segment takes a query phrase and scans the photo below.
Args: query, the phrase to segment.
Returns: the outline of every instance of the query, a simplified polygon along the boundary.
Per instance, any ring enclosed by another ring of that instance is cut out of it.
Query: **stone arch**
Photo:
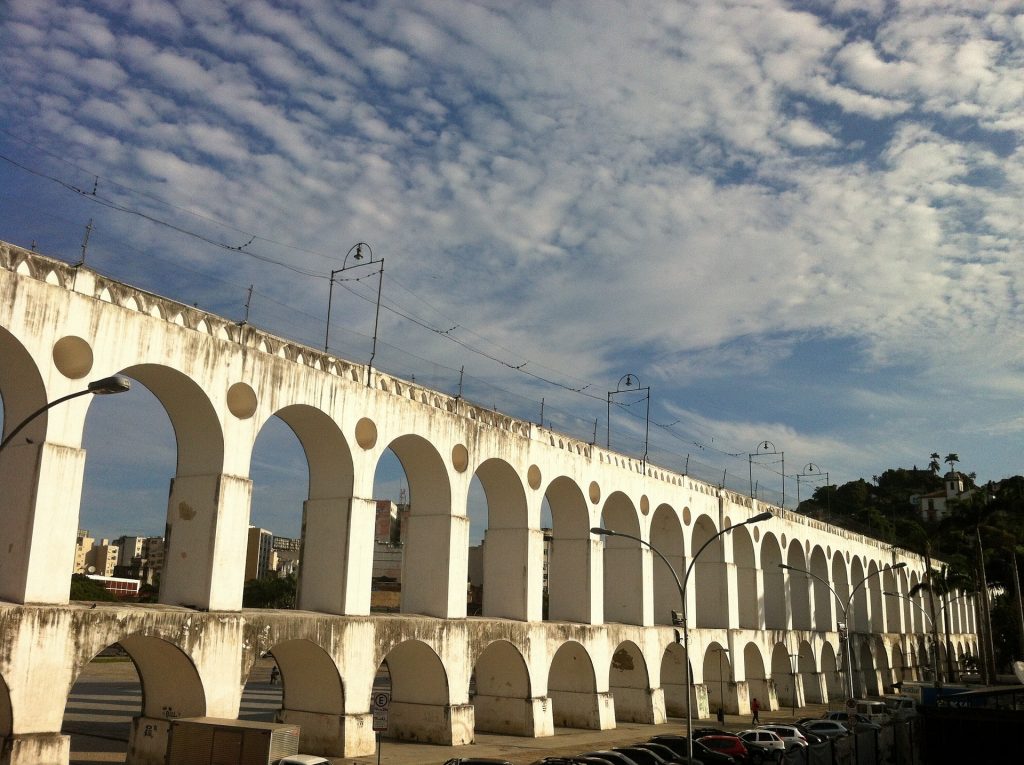
[[[773,646],[771,654],[771,679],[774,686],[778,707],[794,707],[799,706],[799,696],[796,682],[797,659],[792,657],[785,643],[778,642]]]
[[[860,681],[854,685],[859,690],[858,697],[879,695],[878,668],[874,654],[878,650],[871,639],[860,640],[858,655]]]
[[[831,643],[827,642],[822,645],[821,658],[821,670],[823,677],[823,681],[828,699],[842,698],[845,696],[842,679],[834,647]]]
[[[752,536],[747,526],[741,525],[730,532],[732,541],[737,584],[736,585],[739,628],[757,629],[761,626],[759,622],[758,591],[758,579],[757,564]]]
[[[487,525],[484,537],[483,554],[483,616],[529,620],[529,586],[541,586],[540,578],[528,576],[531,553],[531,537],[540,534],[539,529],[530,529],[526,494],[521,477],[506,461],[493,458],[485,461],[477,468],[476,475],[480,482],[487,503]]]
[[[694,579],[693,591],[701,594],[696,599],[695,613],[690,621],[692,627],[715,628],[728,628],[729,599],[728,568],[724,562],[724,540],[720,537],[712,542],[698,554],[704,544],[719,532],[712,518],[702,514],[695,521],[692,536],[691,548],[696,556],[693,575]]]
[[[286,406],[274,413],[287,426],[297,439],[305,456],[308,470],[308,492],[302,507],[302,542],[298,589],[299,609],[341,614],[353,611],[346,607],[345,596],[349,589],[346,582],[346,574],[350,569],[347,552],[353,548],[348,536],[353,526],[348,516],[352,509],[354,473],[351,449],[337,423],[323,411],[308,405],[296,404]],[[303,570],[315,572],[315,576],[303,576]],[[372,539],[365,539],[357,547],[372,543]]]
[[[762,709],[769,709],[773,692],[768,680],[765,663],[761,650],[757,644],[750,642],[743,647],[744,674],[747,686],[749,700],[758,699]]]
[[[852,613],[847,612],[853,610],[848,607],[850,592],[850,579],[848,569],[841,550],[836,550],[832,557],[831,564],[831,580],[837,602],[837,620],[842,620],[846,629],[851,628]]]
[[[868,604],[868,598],[865,581],[866,575],[859,557],[854,557],[850,567],[850,580],[853,594],[850,618],[850,631],[865,632],[870,632]]]
[[[153,394],[168,417],[174,434],[176,457],[175,473],[171,481],[166,515],[164,568],[161,574],[159,599],[162,604],[195,605],[207,608],[237,608],[241,605],[245,553],[239,542],[246,537],[247,514],[224,512],[225,508],[244,503],[247,510],[250,493],[249,481],[239,477],[225,475],[225,443],[220,417],[207,393],[188,375],[164,365],[146,363],[127,367],[121,373],[135,379]]]
[[[548,582],[548,611],[550,620],[589,623],[594,619],[592,597],[580,597],[580,593],[591,593],[593,589],[592,551],[598,541],[592,539],[589,529],[591,525],[587,501],[581,488],[570,478],[562,476],[555,479],[549,484],[545,494],[551,512],[552,532]]]
[[[684,554],[684,538],[679,516],[670,506],[662,504],[657,507],[652,517],[650,529],[650,542],[668,559],[680,583],[683,577],[685,561]],[[672,623],[672,612],[681,609],[681,599],[676,579],[661,558],[652,561],[653,597],[653,623],[666,625]]]
[[[761,562],[764,581],[764,599],[765,627],[770,630],[777,629],[785,629],[787,625],[786,610],[786,597],[785,578],[783,570],[779,567],[782,562],[782,550],[778,539],[773,532],[765,532],[761,542]]]
[[[7,436],[9,432],[33,412],[45,406],[48,400],[46,387],[35,361],[23,344],[12,333],[0,327],[0,358],[4,359],[0,367],[0,399],[3,405],[3,437]],[[43,412],[20,432],[25,439],[38,443],[46,441],[47,425],[47,413]],[[5,455],[5,462],[16,450],[11,448]],[[4,481],[4,485],[10,485],[9,481]]]
[[[464,592],[467,579],[466,559],[468,520],[462,515],[460,525],[453,522],[451,485],[443,458],[431,443],[419,435],[402,435],[388,445],[402,465],[409,488],[409,516],[402,565],[401,611],[448,618],[450,590],[457,585]],[[465,602],[464,596],[460,607],[464,616]]]
[[[682,717],[686,715],[686,708],[687,688],[685,683],[686,661],[686,653],[682,645],[673,641],[667,647],[662,656],[660,671],[661,684],[664,694],[666,713],[671,716]],[[695,686],[689,700],[691,710],[698,710]],[[690,665],[691,679],[693,676],[692,661]]]
[[[812,619],[812,630],[827,631],[833,629],[833,603],[834,597],[827,584],[829,580],[828,563],[824,552],[820,546],[816,545],[811,551],[810,560],[810,570],[817,578],[812,578],[810,585],[813,596]]]
[[[609,689],[614,699],[615,719],[619,721],[646,723],[654,723],[648,668],[643,655],[638,646],[631,641],[624,641],[614,650],[609,667]]]
[[[708,647],[705,653],[703,663],[703,673],[704,683],[707,693],[710,710],[714,711],[721,710],[734,713],[738,711],[735,696],[731,657],[728,648],[716,642],[712,642]]]
[[[282,706],[277,715],[277,721],[301,725],[304,751],[343,756],[336,731],[331,731],[329,721],[338,719],[345,714],[345,693],[342,678],[334,660],[323,648],[310,640],[301,638],[283,641],[269,649],[280,670],[283,690]]]
[[[870,561],[868,569],[868,578],[865,585],[869,603],[869,620],[867,624],[867,630],[873,633],[886,632],[885,619],[885,612],[882,593],[882,577],[885,571],[874,561]]]
[[[884,632],[897,633],[901,632],[900,601],[899,597],[886,597],[884,593],[889,592],[898,593],[897,581],[892,569],[887,566],[882,573],[879,597],[884,606]]]
[[[398,739],[452,745],[452,724],[450,718],[450,689],[446,670],[435,650],[420,640],[409,640],[394,646],[383,659],[390,673],[391,685],[391,700],[389,710],[388,736]]]
[[[791,539],[787,554],[787,565],[800,571],[788,571],[789,589],[789,601],[791,608],[792,629],[804,630],[811,629],[810,582],[811,578],[802,572],[808,570],[803,545],[796,539]]]
[[[797,672],[800,681],[799,687],[804,703],[823,703],[827,700],[823,696],[823,690],[819,681],[819,674],[814,651],[809,641],[803,640],[798,647]]]
[[[631,624],[642,624],[644,609],[644,551],[639,541],[621,536],[604,536],[603,541],[603,587],[604,621]],[[635,506],[623,492],[612,492],[603,506],[601,526],[638,537],[640,533],[639,521]]]
[[[475,693],[471,700],[475,710],[475,727],[476,731],[513,735],[532,734],[532,729],[524,718],[524,704],[534,696],[526,663],[519,649],[506,640],[497,640],[487,645],[475,662]]]
[[[552,659],[548,675],[548,695],[552,702],[553,722],[555,726],[579,728],[600,729],[600,721],[594,667],[590,656],[584,647],[576,641],[569,641],[559,647]]]

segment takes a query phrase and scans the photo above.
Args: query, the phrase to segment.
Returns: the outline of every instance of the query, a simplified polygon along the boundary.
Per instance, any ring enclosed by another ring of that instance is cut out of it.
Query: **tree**
[[[932,453],[930,456],[930,461],[928,467],[933,474],[938,475],[941,467],[939,460],[939,453]]]
[[[950,453],[945,457],[944,462],[950,465],[950,472],[954,472],[955,468],[955,464],[960,461],[958,454],[954,453]]]
[[[83,574],[74,574],[71,579],[69,600],[82,601],[112,601],[116,600],[113,594],[106,590],[101,583],[94,580]]]
[[[251,580],[245,583],[243,593],[243,607],[252,608],[286,609],[295,607],[297,584],[297,578],[295,574],[291,574],[283,578],[272,576]]]

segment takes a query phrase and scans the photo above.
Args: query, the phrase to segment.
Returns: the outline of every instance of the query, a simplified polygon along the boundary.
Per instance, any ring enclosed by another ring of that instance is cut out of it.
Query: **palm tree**
[[[955,464],[960,461],[958,454],[954,453],[948,453],[943,461],[950,465],[950,472],[954,472]]]
[[[941,466],[939,460],[940,455],[937,453],[932,453],[930,456],[930,461],[928,465],[929,470],[936,475],[938,475]]]

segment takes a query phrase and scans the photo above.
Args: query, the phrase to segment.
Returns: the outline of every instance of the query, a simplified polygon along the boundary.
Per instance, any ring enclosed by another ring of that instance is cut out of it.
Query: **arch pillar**
[[[486,617],[505,618],[528,621],[541,621],[543,604],[542,596],[544,535],[540,529],[517,528],[488,528],[485,534],[483,613]],[[525,561],[526,571],[521,570]],[[509,575],[514,570],[517,575]]]
[[[0,741],[2,745],[0,752],[0,765],[67,765],[70,758],[70,737],[59,733],[13,734]]]
[[[66,604],[69,600],[68,582],[74,565],[75,543],[85,464],[85,449],[48,442],[12,444],[5,449],[0,465],[0,538],[18,542],[5,545],[0,561],[0,599],[16,603]],[[30,752],[39,742],[27,745]]]
[[[475,709],[475,728],[482,732],[540,738],[554,735],[554,720],[551,700],[546,697],[537,697],[522,699],[510,697],[478,694],[473,697],[473,705]]]
[[[463,515],[417,513],[414,509],[409,516],[408,542],[403,553],[401,610],[405,613],[416,613],[443,618],[465,618],[467,609],[468,547],[470,520]]]
[[[600,624],[604,622],[603,595],[603,571],[602,542],[588,534],[582,538],[554,537],[549,570],[549,620],[554,621],[567,621],[588,624]]]
[[[401,740],[414,741],[449,746],[461,746],[473,743],[475,726],[474,707],[469,704],[434,704],[398,701],[392,700],[389,708],[388,735]]]
[[[368,713],[344,714],[327,714],[286,708],[282,708],[275,714],[275,722],[299,725],[301,729],[302,746],[303,752],[328,757],[354,757],[374,754],[376,744],[372,715]]]
[[[338,615],[365,615],[370,613],[370,598],[374,547],[373,538],[376,504],[374,500],[349,497],[307,499],[303,504],[302,543],[299,588],[299,608]]]
[[[609,692],[577,691],[549,689],[549,694],[554,705],[554,726],[599,730],[615,729],[615,703],[613,694]]]
[[[252,487],[252,482],[247,478],[219,473],[207,475],[176,476],[171,483],[165,538],[165,565],[160,588],[160,603],[189,606],[204,610],[237,611],[241,609],[247,534]]]
[[[616,688],[614,692],[614,704],[616,719],[624,721],[645,724],[662,724],[667,721],[664,690],[660,688]]]

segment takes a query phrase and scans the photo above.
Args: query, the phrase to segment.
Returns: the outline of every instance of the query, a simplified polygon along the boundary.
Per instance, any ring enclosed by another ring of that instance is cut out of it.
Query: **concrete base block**
[[[126,765],[164,765],[169,739],[169,732],[171,720],[163,718],[155,718],[143,716],[138,716],[132,719],[129,733],[128,748],[125,761]]]
[[[546,698],[536,698],[524,699],[477,694],[473,699],[476,731],[530,737],[540,737],[554,735],[554,725],[550,700]]]
[[[329,757],[353,757],[373,754],[375,750],[375,735],[372,729],[372,714],[333,715],[285,709],[280,709],[275,718],[277,722],[295,724],[301,727],[299,748],[301,752]]]
[[[388,730],[383,735],[401,740],[414,741],[451,746],[460,746],[474,743],[474,708],[470,705],[439,705],[392,701],[389,708]]]
[[[35,734],[13,734],[3,739],[0,754],[0,765],[68,765],[70,758],[70,737],[56,733],[37,733]]]
[[[615,708],[614,699],[611,693],[593,693],[569,691],[551,690],[549,694],[553,705],[553,722],[555,726],[600,730],[615,729]]]

